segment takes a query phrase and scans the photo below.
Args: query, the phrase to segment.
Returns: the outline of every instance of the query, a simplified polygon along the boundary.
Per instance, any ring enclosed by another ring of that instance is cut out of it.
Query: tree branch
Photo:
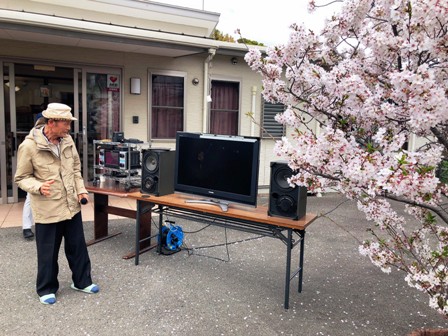
[[[435,127],[431,127],[430,129],[431,131],[442,145],[448,150],[448,140],[444,134],[438,129]]]
[[[394,196],[387,193],[383,195],[385,198],[397,201],[401,203],[403,203],[424,208],[434,212],[435,213],[447,224],[448,224],[448,216],[445,212],[440,209],[436,207],[425,204],[418,203],[404,198]]]

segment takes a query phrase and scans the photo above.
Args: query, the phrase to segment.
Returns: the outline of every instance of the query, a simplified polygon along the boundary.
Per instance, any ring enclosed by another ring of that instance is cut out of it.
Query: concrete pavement
[[[321,198],[308,197],[308,211],[320,214],[335,210],[311,224],[306,234],[303,293],[297,293],[297,278],[292,281],[289,311],[283,308],[285,257],[285,246],[281,241],[269,238],[257,238],[253,235],[173,218],[185,231],[185,246],[189,248],[223,244],[216,247],[182,251],[171,256],[157,255],[154,250],[140,255],[140,265],[135,266],[133,260],[125,260],[120,257],[133,249],[136,223],[129,219],[114,219],[110,221],[110,232],[121,231],[122,234],[89,247],[94,281],[102,287],[99,294],[91,295],[70,290],[71,274],[61,247],[58,301],[52,306],[41,305],[35,292],[36,261],[35,244],[21,238],[21,227],[13,226],[0,228],[0,280],[3,302],[0,314],[0,335],[258,335],[362,335],[406,335],[418,328],[448,328],[448,321],[429,308],[427,296],[409,287],[404,280],[404,274],[394,271],[390,274],[384,274],[358,253],[359,242],[368,236],[366,229],[369,225],[352,201],[337,207],[343,199],[338,194],[328,194]],[[91,221],[85,221],[86,239],[93,238],[93,225]]]

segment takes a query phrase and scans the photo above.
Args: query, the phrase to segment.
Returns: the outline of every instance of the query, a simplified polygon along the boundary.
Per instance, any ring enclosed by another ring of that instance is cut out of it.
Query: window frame
[[[153,97],[152,93],[153,85],[153,76],[179,77],[183,79],[183,96],[182,100],[183,104],[183,115],[182,130],[179,131],[185,131],[187,111],[186,106],[186,93],[187,87],[186,83],[187,77],[187,73],[180,71],[165,70],[149,69],[148,72],[148,120],[147,124],[148,126],[148,138],[152,141],[161,141],[159,142],[168,141],[175,141],[177,137],[169,138],[154,138],[152,133],[153,119]]]
[[[213,89],[213,82],[229,82],[238,84],[238,102],[237,121],[236,130],[237,128],[237,132],[236,136],[241,134],[241,110],[242,88],[242,81],[238,78],[234,78],[222,76],[214,76],[210,78],[209,87],[210,85],[210,96],[211,98],[211,93]],[[207,129],[210,134],[211,132],[211,114],[212,110],[211,108],[212,104],[210,103],[208,107],[207,116]]]

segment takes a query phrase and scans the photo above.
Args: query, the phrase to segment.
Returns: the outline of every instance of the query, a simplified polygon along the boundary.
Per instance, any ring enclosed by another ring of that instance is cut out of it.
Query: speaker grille
[[[142,183],[142,187],[145,192],[151,193],[155,193],[157,185],[157,180],[156,182],[157,177],[149,176],[148,176],[144,178]]]
[[[292,197],[288,195],[284,195],[278,196],[278,194],[275,198],[276,206],[279,213],[283,215],[287,215],[295,212],[297,204],[297,201]]]
[[[281,166],[279,169],[275,170],[274,177],[273,176],[274,183],[276,183],[277,184],[279,188],[286,190],[284,191],[291,190],[294,188],[289,185],[288,180],[292,175],[292,170],[288,167],[290,166]]]
[[[152,151],[150,151],[145,155],[144,160],[143,167],[145,168],[147,172],[151,173],[155,173],[158,169],[159,165],[159,159],[157,153]]]

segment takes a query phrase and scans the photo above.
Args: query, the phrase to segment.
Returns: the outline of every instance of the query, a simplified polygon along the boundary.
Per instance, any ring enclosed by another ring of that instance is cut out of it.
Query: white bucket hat
[[[71,108],[68,106],[64,104],[58,103],[52,103],[48,104],[47,109],[42,112],[42,114],[45,118],[49,119],[62,120],[77,120],[77,118],[74,118],[71,112]]]

